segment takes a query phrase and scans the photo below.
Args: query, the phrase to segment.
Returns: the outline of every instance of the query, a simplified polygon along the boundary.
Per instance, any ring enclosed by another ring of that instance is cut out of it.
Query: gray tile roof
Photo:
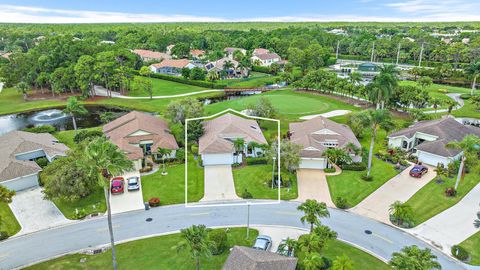
[[[480,136],[480,128],[468,125],[464,125],[461,123],[450,117],[440,118],[442,119],[420,121],[405,129],[392,133],[387,137],[391,138],[403,136],[410,138],[414,136],[417,132],[432,135],[438,137],[437,140],[430,142],[424,142],[415,147],[418,150],[446,157],[453,157],[460,153],[460,149],[447,148],[446,146],[449,142],[456,141],[461,141],[467,134],[472,134]]]
[[[24,161],[16,159],[17,155],[39,150],[43,150],[49,157],[53,157],[57,155],[65,155],[65,153],[69,148],[63,144],[58,142],[58,140],[50,134],[46,133],[42,133],[38,134],[21,131],[12,131],[0,137],[0,182],[28,175],[41,171],[41,168],[33,161]]]
[[[274,253],[266,251],[258,250],[247,247],[238,246],[234,246],[230,254],[222,268],[222,270],[295,270],[297,263],[297,259],[293,257],[288,257],[284,256]]]

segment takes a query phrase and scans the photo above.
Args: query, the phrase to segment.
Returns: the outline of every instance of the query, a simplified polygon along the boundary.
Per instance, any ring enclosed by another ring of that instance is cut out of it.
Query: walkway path
[[[464,105],[464,101],[461,97],[460,99],[461,94],[457,93],[450,93],[445,95],[451,98],[459,104],[452,109],[453,110],[457,110],[463,107]],[[441,109],[437,110],[425,111],[424,113],[428,114],[441,113],[448,112],[448,109]]]
[[[157,96],[153,96],[152,99],[165,99],[172,98],[189,96],[194,95],[206,93],[219,92],[224,92],[224,90],[222,89],[207,89],[209,90],[204,90],[195,92],[191,92],[182,94],[173,95]],[[128,99],[150,99],[150,97],[139,97],[125,96],[117,92],[116,92],[111,91],[111,96],[115,98]],[[102,96],[109,97],[107,89],[102,86],[100,86],[96,85],[95,87],[94,85],[95,95],[98,96]]]
[[[325,173],[323,170],[313,169],[298,169],[297,172],[298,194],[298,201],[303,202],[309,199],[314,199],[318,201],[325,202],[328,207],[335,207],[335,205],[332,201]]]
[[[327,118],[345,115],[351,113],[351,111],[349,110],[334,110],[326,113],[310,115],[300,117],[301,120],[309,120],[314,118],[320,116]]]
[[[391,224],[389,217],[389,206],[396,201],[405,202],[419,190],[433,179],[435,178],[436,174],[433,170],[433,167],[429,167],[428,173],[420,178],[410,177],[409,172],[414,165],[412,165],[384,184],[374,192],[353,208],[350,211],[382,222],[387,224]]]
[[[423,223],[412,229],[409,232],[436,246],[442,247],[444,251],[449,252],[451,246],[458,244],[465,240],[472,235],[479,231],[473,224],[476,218],[476,214],[480,209],[480,184],[477,184],[460,202]]]
[[[71,224],[18,237],[14,237],[0,242],[0,269],[11,269],[56,256],[102,245],[109,243],[109,239],[106,216]],[[207,227],[245,225],[247,221],[247,206],[215,207],[184,207],[184,205],[174,205],[162,207],[152,208],[148,211],[140,210],[114,215],[113,220],[115,239],[119,242],[178,230],[196,224],[203,224]],[[330,209],[330,218],[322,219],[322,223],[330,227],[338,233],[338,238],[344,240],[369,251],[386,260],[391,259],[391,254],[408,245],[416,245],[422,248],[432,247],[420,240],[398,229],[370,219],[340,210]],[[308,229],[308,224],[303,225],[300,221],[302,213],[296,210],[299,204],[294,202],[281,202],[280,204],[254,205],[250,206],[250,222],[254,228],[255,224],[296,227],[303,229]],[[444,269],[454,270],[465,269],[463,265],[433,248],[433,253],[437,256]],[[372,234],[366,234],[364,230],[370,230]],[[151,218],[150,223],[145,220]]]

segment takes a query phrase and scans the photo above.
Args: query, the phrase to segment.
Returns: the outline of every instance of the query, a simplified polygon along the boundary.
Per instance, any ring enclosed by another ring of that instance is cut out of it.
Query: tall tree
[[[166,157],[167,157],[171,154],[172,150],[170,149],[159,147],[157,150],[157,154],[160,155],[161,158],[163,163],[163,168],[162,175],[167,175],[167,173],[165,169],[165,161]]]
[[[472,82],[471,95],[474,95],[476,87],[476,83],[479,75],[480,75],[480,60],[469,65],[466,70],[467,74],[469,74],[473,77]]]
[[[468,134],[470,135],[465,136],[461,142],[456,141],[448,142],[447,147],[461,150],[463,153],[461,160],[460,167],[458,172],[456,181],[454,189],[457,190],[460,180],[464,174],[464,170],[466,163],[469,165],[477,161],[480,155],[480,137],[472,134]]]
[[[78,101],[76,97],[69,97],[65,108],[63,111],[71,116],[74,129],[76,135],[77,131],[76,116],[80,115],[85,114],[88,112],[83,105],[81,105]]]
[[[436,256],[432,254],[431,250],[427,248],[425,249],[421,249],[414,245],[405,247],[399,252],[394,252],[391,259],[389,263],[393,269],[398,270],[428,270],[441,269],[441,265],[436,261]]]
[[[117,263],[111,213],[110,198],[110,180],[113,175],[119,175],[134,168],[133,164],[119,148],[103,137],[98,137],[88,143],[85,149],[83,157],[79,161],[80,166],[88,170],[90,175],[95,175],[99,184],[103,187],[107,206],[107,217],[111,248],[112,250],[112,261],[114,270],[117,270]]]
[[[301,217],[301,221],[303,224],[308,223],[310,224],[310,231],[312,234],[314,227],[314,225],[318,225],[321,224],[319,219],[323,217],[329,217],[330,215],[326,205],[324,202],[319,202],[315,200],[309,199],[308,199],[303,203],[297,207],[297,210],[304,212],[304,216]]]
[[[389,206],[389,211],[391,215],[395,220],[396,225],[402,225],[406,222],[410,221],[412,217],[412,208],[408,205],[399,201],[396,201]]]
[[[200,269],[200,258],[203,257],[207,257],[207,258],[211,256],[211,248],[213,244],[209,239],[208,234],[208,230],[205,225],[192,225],[191,227],[180,230],[183,240],[177,247],[177,251],[187,250],[192,258],[195,260],[195,269],[198,270]]]
[[[87,95],[93,96],[95,95],[94,90],[94,86],[95,72],[95,58],[89,55],[84,55],[80,57],[75,65],[74,70],[76,81],[78,85],[82,91],[84,96],[89,96]]]
[[[332,266],[332,270],[353,270],[354,268],[354,262],[345,254],[341,256],[337,256],[333,262]]]

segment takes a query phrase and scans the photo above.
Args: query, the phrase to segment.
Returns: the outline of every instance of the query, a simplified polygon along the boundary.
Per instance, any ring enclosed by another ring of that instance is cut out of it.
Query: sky
[[[101,0],[0,0],[0,22],[37,23],[96,23],[119,22],[211,22],[256,21],[291,22],[306,21],[395,21],[480,21],[480,0],[288,0],[245,0],[241,1],[205,0]]]

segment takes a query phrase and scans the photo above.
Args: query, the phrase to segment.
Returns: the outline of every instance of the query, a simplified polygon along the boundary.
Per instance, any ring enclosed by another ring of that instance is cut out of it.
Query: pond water
[[[59,130],[69,130],[73,129],[72,118],[68,115],[64,114],[61,109],[47,109],[49,110],[34,111],[30,112],[6,115],[0,116],[0,135],[7,133],[14,130],[20,130],[26,128],[47,125],[51,125],[55,127]],[[127,110],[116,108],[110,108],[99,106],[84,106],[88,110],[87,114],[76,117],[77,127],[82,128],[96,127],[103,124],[100,120],[100,115],[105,112],[113,112],[116,118],[127,113]]]

